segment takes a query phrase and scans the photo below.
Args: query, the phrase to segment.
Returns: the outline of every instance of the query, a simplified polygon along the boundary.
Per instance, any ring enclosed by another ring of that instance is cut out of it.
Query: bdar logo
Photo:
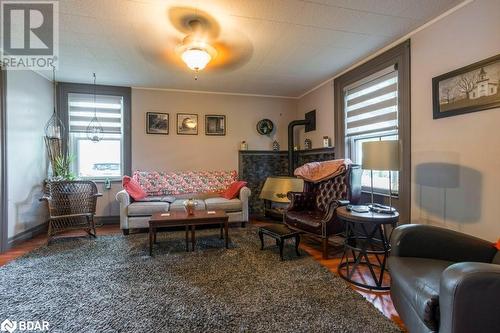
[[[0,325],[0,330],[4,332],[7,331],[11,333],[15,331],[17,327],[17,323],[14,321],[10,321],[9,319],[5,319]]]

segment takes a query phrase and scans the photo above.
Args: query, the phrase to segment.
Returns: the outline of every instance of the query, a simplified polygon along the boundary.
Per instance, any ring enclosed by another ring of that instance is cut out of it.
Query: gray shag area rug
[[[0,268],[0,322],[7,318],[11,320],[48,320],[51,332],[301,332],[400,332],[399,328],[339,278],[304,253],[301,257],[295,257],[292,242],[285,250],[285,261],[281,261],[273,239],[266,238],[267,249],[260,251],[260,242],[255,228],[231,228],[231,249],[225,250],[217,229],[197,231],[197,247],[195,252],[185,252],[184,233],[180,231],[159,233],[154,258],[148,257],[147,234],[101,236],[94,240],[86,238],[60,240],[47,247],[40,248]]]

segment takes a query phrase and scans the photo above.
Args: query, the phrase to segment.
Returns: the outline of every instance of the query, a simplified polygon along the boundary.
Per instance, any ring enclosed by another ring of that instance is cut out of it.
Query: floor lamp
[[[366,170],[371,170],[371,203],[369,206],[371,210],[380,210],[380,212],[386,212],[392,214],[394,211],[392,207],[392,171],[399,171],[399,140],[388,140],[386,141],[380,141],[364,142],[362,145],[362,168]],[[389,171],[389,207],[378,205],[374,203],[373,184],[373,170],[384,171]]]

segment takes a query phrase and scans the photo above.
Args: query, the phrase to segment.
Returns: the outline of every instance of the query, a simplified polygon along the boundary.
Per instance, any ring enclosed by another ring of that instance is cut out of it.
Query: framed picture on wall
[[[498,55],[470,65],[439,76],[432,79],[433,99],[433,118],[435,119],[500,107],[500,55]]]
[[[226,134],[226,116],[224,115],[206,115],[205,118],[205,134],[211,136],[225,136]]]
[[[146,115],[146,130],[147,134],[154,134],[169,135],[169,113],[147,112]]]
[[[198,115],[196,114],[190,114],[178,113],[177,116],[177,134],[182,135],[197,135],[198,133]]]

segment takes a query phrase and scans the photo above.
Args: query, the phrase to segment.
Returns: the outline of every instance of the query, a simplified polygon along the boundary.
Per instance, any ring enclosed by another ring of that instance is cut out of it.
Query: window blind
[[[398,129],[398,71],[392,66],[391,66],[345,88],[344,93],[345,103],[346,137],[350,137],[360,135]]]
[[[94,108],[96,113],[98,120],[102,127],[105,134],[122,134],[122,113],[123,105],[121,96],[97,95],[94,102],[94,94],[69,93],[68,97],[69,131],[73,133],[85,133],[89,124],[94,116]]]

